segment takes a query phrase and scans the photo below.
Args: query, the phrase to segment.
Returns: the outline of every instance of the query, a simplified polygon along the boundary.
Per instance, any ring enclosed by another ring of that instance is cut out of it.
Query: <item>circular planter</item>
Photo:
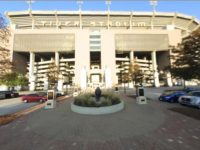
[[[74,112],[81,114],[91,115],[95,115],[108,114],[118,112],[124,109],[124,101],[122,101],[118,104],[110,106],[98,107],[87,107],[79,106],[75,105],[72,101],[71,106],[71,110]]]

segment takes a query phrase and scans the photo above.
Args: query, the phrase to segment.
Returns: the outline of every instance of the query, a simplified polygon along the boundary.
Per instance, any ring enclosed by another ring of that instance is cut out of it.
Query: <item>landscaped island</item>
[[[71,103],[71,107],[72,111],[82,114],[89,114],[93,115],[100,114],[107,114],[117,112],[123,110],[124,106],[124,102],[120,100],[120,98],[116,95],[110,92],[103,92],[99,98],[97,98],[96,94],[91,93],[87,93],[81,94],[78,96],[74,98],[74,102]]]

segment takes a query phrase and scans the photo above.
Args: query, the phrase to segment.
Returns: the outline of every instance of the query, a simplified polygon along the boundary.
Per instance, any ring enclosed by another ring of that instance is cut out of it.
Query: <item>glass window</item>
[[[100,44],[102,42],[98,41],[90,41],[90,44]]]
[[[100,35],[90,35],[90,38],[93,39],[99,39],[100,37]]]

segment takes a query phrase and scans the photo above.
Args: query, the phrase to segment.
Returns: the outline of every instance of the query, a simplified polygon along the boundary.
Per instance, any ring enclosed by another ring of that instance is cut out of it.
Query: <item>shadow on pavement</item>
[[[175,107],[173,108],[169,108],[169,110],[176,112],[177,112],[186,116],[193,118],[197,120],[200,120],[200,114],[199,116],[200,110],[199,109],[190,107],[185,107],[181,108],[179,107]]]

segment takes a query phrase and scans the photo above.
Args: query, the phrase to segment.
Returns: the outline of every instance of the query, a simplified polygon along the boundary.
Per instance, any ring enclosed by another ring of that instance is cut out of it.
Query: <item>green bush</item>
[[[109,106],[117,104],[121,103],[120,102],[120,101],[119,97],[112,93],[108,92],[102,92],[102,94],[99,101],[97,102],[95,97],[94,94],[90,93],[88,93],[82,94],[74,98],[75,99],[74,102],[75,105],[87,107],[98,107]]]

